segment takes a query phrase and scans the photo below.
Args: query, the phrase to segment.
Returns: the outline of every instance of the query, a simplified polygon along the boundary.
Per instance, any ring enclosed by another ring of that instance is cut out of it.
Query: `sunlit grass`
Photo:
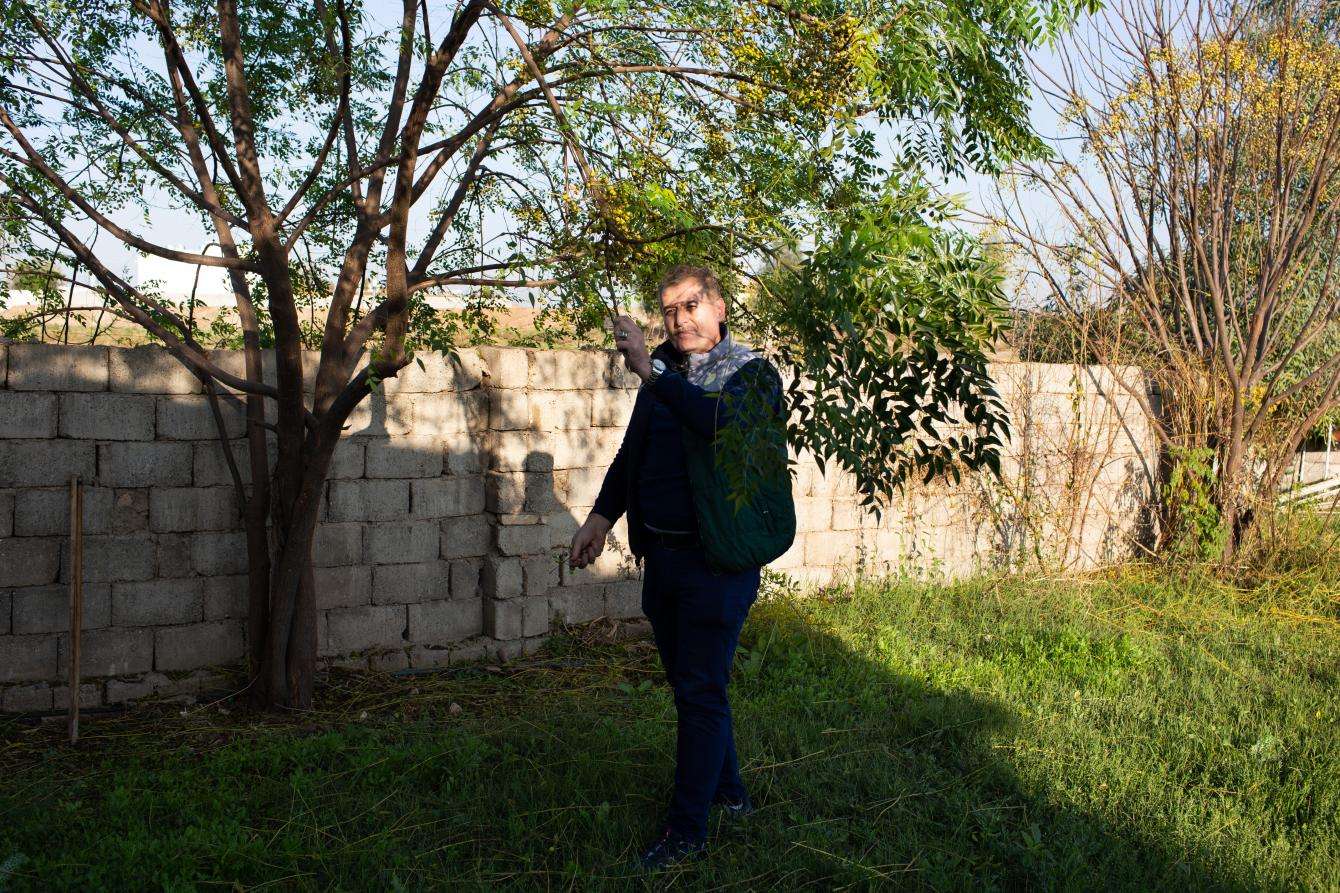
[[[719,829],[709,860],[669,874],[667,885],[689,888],[1164,889],[1336,889],[1340,859],[1340,688],[1340,569],[1322,559],[1294,572],[1265,573],[1250,590],[1201,573],[1142,567],[1081,578],[982,579],[952,586],[872,580],[801,598],[774,585],[752,614],[737,663],[733,699],[745,777],[762,809],[744,829]],[[13,889],[202,888],[219,885],[354,889],[624,888],[631,882],[627,861],[656,823],[672,782],[673,708],[649,645],[594,643],[564,636],[535,665],[469,669],[410,679],[335,677],[313,716],[263,723],[210,708],[94,720],[78,752],[61,746],[56,730],[1,725],[0,862]]]

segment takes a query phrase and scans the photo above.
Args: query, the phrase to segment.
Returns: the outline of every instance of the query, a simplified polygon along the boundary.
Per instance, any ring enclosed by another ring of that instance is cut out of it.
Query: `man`
[[[649,355],[641,328],[627,315],[617,319],[613,338],[629,369],[643,380],[622,445],[608,471],[593,510],[573,538],[569,560],[573,567],[586,567],[602,552],[610,527],[627,512],[630,549],[644,562],[643,611],[650,621],[660,657],[674,693],[678,722],[674,794],[664,829],[640,854],[640,865],[653,870],[704,853],[709,806],[719,803],[730,817],[742,818],[754,810],[739,773],[726,688],[740,630],[758,591],[761,566],[784,552],[794,538],[795,524],[780,416],[781,382],[771,364],[731,338],[726,328],[726,306],[718,279],[707,267],[677,266],[666,274],[657,290],[668,339]],[[731,500],[729,481],[740,484],[752,468],[755,479]]]

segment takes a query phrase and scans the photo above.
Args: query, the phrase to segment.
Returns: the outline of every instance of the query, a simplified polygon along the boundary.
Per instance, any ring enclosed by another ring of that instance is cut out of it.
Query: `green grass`
[[[651,886],[687,889],[1340,889],[1340,687],[1340,569],[1322,562],[1306,573],[1272,577],[1244,592],[1202,577],[1141,568],[1086,578],[979,580],[954,586],[874,582],[803,599],[776,588],[754,608],[737,665],[733,698],[745,779],[763,809],[744,829],[719,829],[710,859],[659,878]],[[77,751],[60,744],[57,730],[0,724],[0,873],[12,889],[283,887],[303,889],[620,889],[641,887],[624,866],[652,830],[672,783],[673,706],[648,644],[588,644],[560,639],[540,663],[407,679],[335,677],[315,714],[296,722],[265,722],[204,708],[92,720]]]

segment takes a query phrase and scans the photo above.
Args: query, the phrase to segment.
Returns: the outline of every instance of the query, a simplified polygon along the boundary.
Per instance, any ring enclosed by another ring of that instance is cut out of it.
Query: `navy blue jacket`
[[[635,494],[652,409],[651,400],[662,400],[681,424],[708,441],[715,440],[717,429],[731,423],[730,401],[723,401],[717,392],[709,392],[687,380],[687,357],[666,341],[654,350],[651,357],[662,359],[668,367],[654,384],[640,389],[621,445],[605,477],[592,510],[614,523],[627,512],[629,547],[635,556],[642,557],[646,550],[646,535]],[[750,362],[766,364],[772,386],[769,398],[775,410],[781,402],[781,381],[765,359],[759,358]],[[750,376],[742,368],[733,374],[722,388],[722,393],[742,393]]]

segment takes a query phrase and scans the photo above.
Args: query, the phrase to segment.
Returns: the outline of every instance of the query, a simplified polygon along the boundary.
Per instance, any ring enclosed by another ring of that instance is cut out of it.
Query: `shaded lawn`
[[[733,698],[744,775],[762,809],[743,829],[720,828],[709,860],[657,878],[651,885],[689,889],[1336,889],[1340,881],[1340,715],[1337,569],[1321,569],[1244,591],[1151,568],[1077,579],[980,580],[952,586],[876,581],[801,599],[774,583],[751,615],[737,663]],[[59,744],[59,730],[0,723],[0,889],[277,887],[304,889],[621,889],[638,886],[626,863],[654,827],[672,781],[673,708],[649,643],[595,644],[563,636],[536,663],[404,679],[335,676],[321,693],[321,709],[297,722],[263,722],[211,708],[160,708],[87,722],[87,739],[76,752]]]

